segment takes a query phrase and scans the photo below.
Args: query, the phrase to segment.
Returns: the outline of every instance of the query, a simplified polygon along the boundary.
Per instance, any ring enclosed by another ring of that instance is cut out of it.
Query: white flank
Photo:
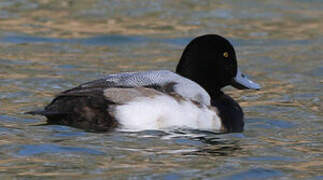
[[[222,126],[220,119],[216,113],[215,108],[209,108],[206,106],[199,107],[190,101],[178,101],[172,97],[167,95],[158,95],[160,96],[148,97],[143,97],[135,98],[134,100],[123,105],[117,105],[114,110],[114,114],[116,118],[120,124],[122,130],[133,131],[147,130],[149,129],[153,130],[171,128],[173,127],[190,128],[208,130],[220,130]]]

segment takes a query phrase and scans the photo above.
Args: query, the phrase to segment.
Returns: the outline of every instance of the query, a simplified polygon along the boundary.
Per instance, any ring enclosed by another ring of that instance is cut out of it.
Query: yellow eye
[[[228,58],[229,56],[228,52],[224,52],[223,55],[225,58]]]

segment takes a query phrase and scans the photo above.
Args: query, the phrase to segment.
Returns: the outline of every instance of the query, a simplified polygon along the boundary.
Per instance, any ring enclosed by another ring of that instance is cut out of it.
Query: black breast
[[[212,106],[216,106],[219,112],[219,115],[225,127],[227,128],[228,132],[242,132],[244,127],[244,115],[242,109],[236,101],[229,96],[220,91],[220,92],[215,95],[212,96],[211,103]]]

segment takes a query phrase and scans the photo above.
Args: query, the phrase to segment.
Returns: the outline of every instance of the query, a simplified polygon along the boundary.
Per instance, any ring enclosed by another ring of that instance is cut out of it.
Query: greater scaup
[[[162,129],[175,127],[214,130],[224,132],[242,132],[244,127],[243,112],[239,104],[220,90],[225,86],[230,85],[239,89],[260,89],[259,85],[251,81],[244,75],[238,69],[235,51],[230,42],[221,36],[212,34],[197,37],[190,42],[185,49],[176,68],[176,73],[166,70],[139,72],[130,72],[115,74],[111,74],[104,78],[82,84],[74,88],[65,91],[57,95],[51,103],[44,108],[44,110],[27,112],[34,115],[36,114],[46,116],[48,124],[54,124],[67,125],[93,131],[106,131],[117,128],[133,131],[152,129]]]

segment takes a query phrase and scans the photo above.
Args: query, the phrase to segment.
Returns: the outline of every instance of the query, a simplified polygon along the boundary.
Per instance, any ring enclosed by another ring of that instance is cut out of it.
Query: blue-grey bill
[[[236,77],[234,78],[231,84],[234,87],[238,89],[254,89],[258,90],[262,87],[260,85],[248,79],[248,77],[242,73],[241,73],[239,69],[238,69]]]

